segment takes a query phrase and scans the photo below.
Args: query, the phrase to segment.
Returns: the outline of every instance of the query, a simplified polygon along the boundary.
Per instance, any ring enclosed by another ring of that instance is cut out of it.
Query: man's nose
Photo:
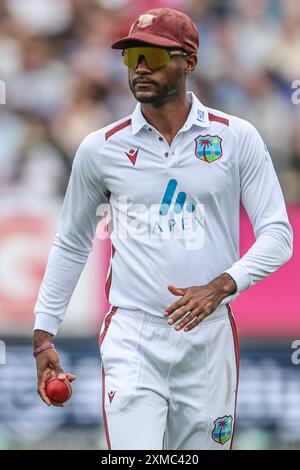
[[[147,64],[147,63],[144,56],[140,56],[138,60],[138,63],[136,68],[136,72],[143,73],[151,73],[151,71]]]

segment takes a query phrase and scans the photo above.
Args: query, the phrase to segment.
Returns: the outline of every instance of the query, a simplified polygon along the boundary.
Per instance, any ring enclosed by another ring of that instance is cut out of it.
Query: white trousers
[[[231,449],[233,437],[238,379],[238,342],[233,315],[229,305],[219,307],[213,314],[190,332],[177,331],[162,317],[156,317],[141,311],[123,309],[114,307],[108,312],[102,325],[99,342],[102,361],[102,390],[103,416],[108,448],[115,450],[164,450]]]

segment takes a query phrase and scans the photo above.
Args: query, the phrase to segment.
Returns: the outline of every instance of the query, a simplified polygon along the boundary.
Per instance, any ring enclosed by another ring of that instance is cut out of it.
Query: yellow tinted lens
[[[148,66],[151,70],[155,70],[165,65],[169,62],[170,58],[167,50],[159,48],[149,47],[133,47],[124,50],[123,57],[124,64],[131,70],[135,70],[137,67],[139,59],[142,55],[144,57]]]

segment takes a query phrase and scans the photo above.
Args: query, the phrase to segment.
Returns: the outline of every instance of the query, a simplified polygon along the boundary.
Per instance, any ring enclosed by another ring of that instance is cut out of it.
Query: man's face
[[[139,64],[135,70],[128,69],[129,86],[137,101],[144,103],[151,103],[158,106],[164,103],[173,97],[181,88],[185,86],[186,75],[185,71],[186,59],[184,56],[173,56],[167,64],[156,70],[151,71],[146,63],[145,58],[141,56],[139,59]]]

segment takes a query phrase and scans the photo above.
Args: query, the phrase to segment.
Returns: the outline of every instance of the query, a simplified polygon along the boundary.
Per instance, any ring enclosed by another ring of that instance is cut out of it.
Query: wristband
[[[55,347],[53,343],[48,343],[50,344],[42,345],[42,346],[38,348],[33,351],[33,357],[35,357],[40,353],[47,350]]]

